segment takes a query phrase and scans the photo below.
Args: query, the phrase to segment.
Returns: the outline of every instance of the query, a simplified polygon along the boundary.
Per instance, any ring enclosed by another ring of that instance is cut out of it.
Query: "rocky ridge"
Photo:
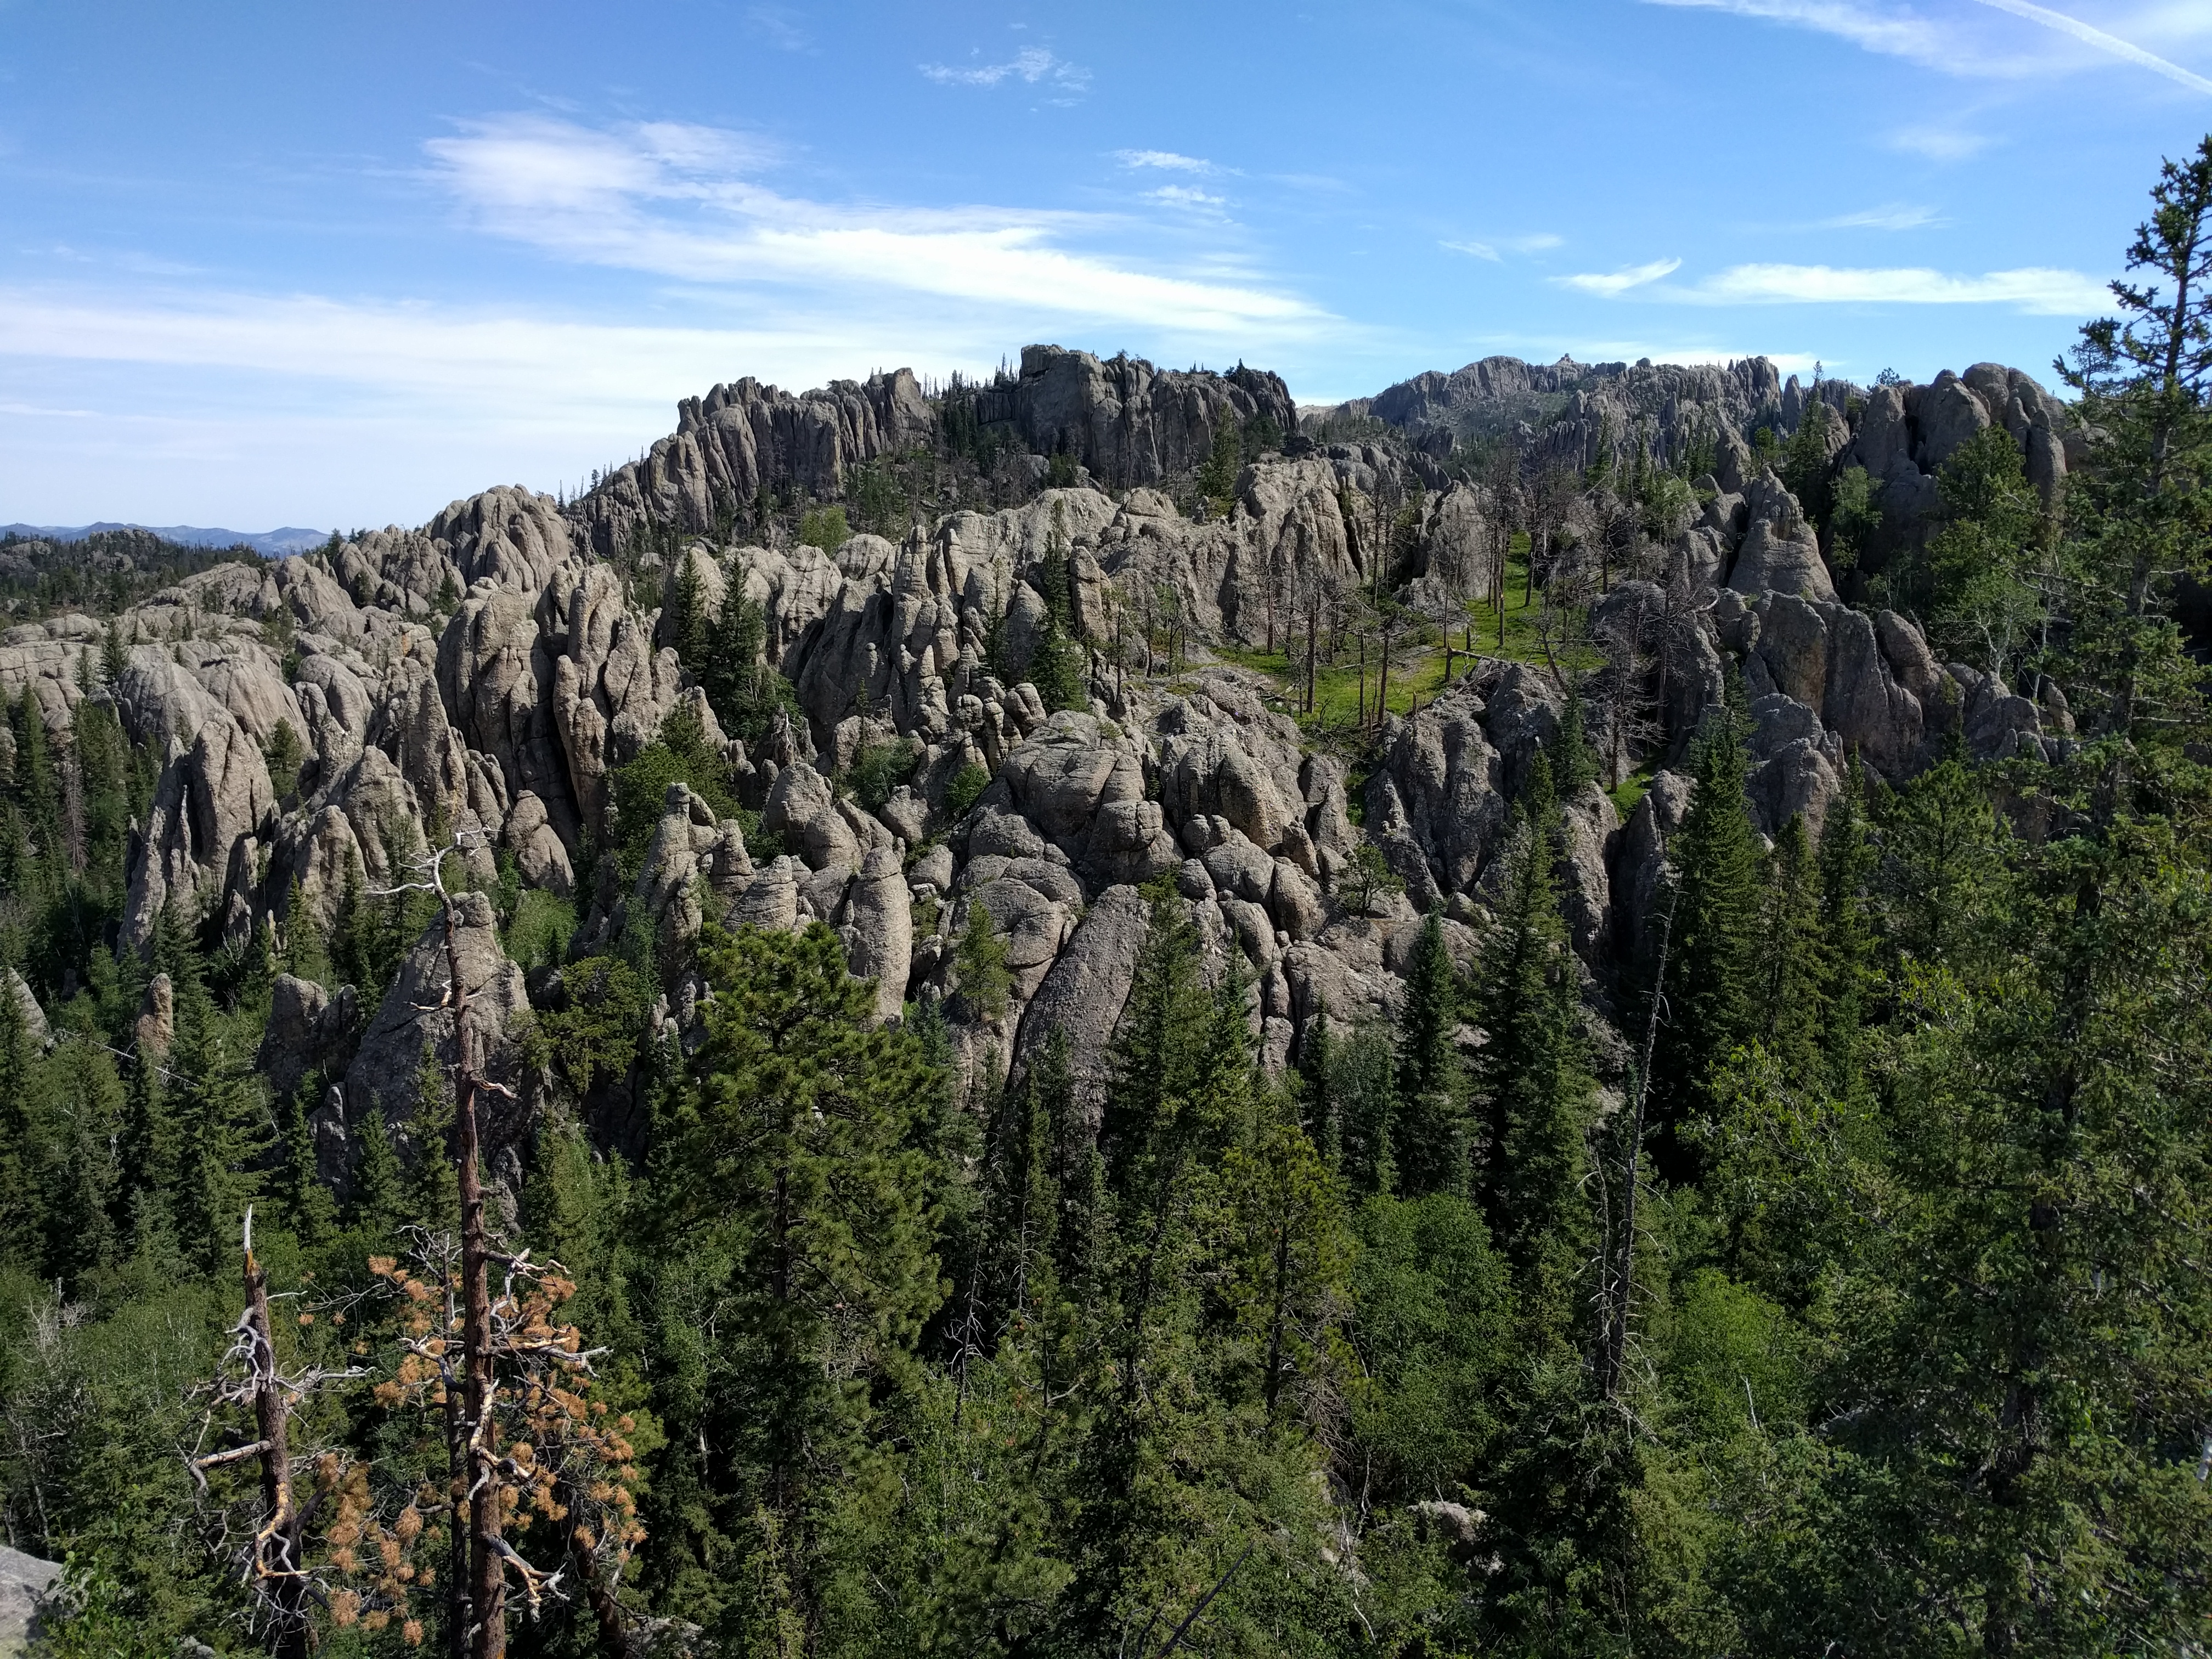
[[[135,838],[123,946],[142,945],[164,906],[185,903],[240,945],[259,927],[328,927],[349,872],[389,884],[435,839],[464,831],[470,878],[489,889],[502,848],[526,885],[567,895],[590,872],[572,955],[646,936],[663,969],[655,1019],[685,1032],[703,988],[680,965],[703,922],[835,928],[887,1019],[916,999],[942,1001],[970,1071],[1021,1065],[1060,1029],[1081,1088],[1095,1097],[1145,925],[1141,884],[1168,877],[1190,908],[1217,972],[1241,959],[1253,1032],[1266,1065],[1288,1066],[1317,1014],[1351,1024],[1393,1015],[1420,915],[1442,907],[1455,955],[1469,957],[1486,922],[1512,799],[1563,715],[1563,690],[1540,666],[1483,659],[1426,708],[1387,722],[1363,771],[1307,748],[1263,677],[1226,665],[1158,674],[1146,639],[1167,606],[1195,640],[1257,647],[1275,636],[1284,594],[1470,571],[1496,539],[1497,502],[1407,446],[1301,443],[1281,381],[1250,370],[1207,377],[1034,347],[1005,383],[959,394],[1033,447],[1079,457],[1083,477],[1014,507],[936,514],[896,541],[860,533],[833,549],[718,534],[718,501],[767,488],[834,489],[843,467],[940,430],[945,411],[903,371],[794,398],[745,380],[683,406],[679,431],[574,504],[505,487],[453,504],[419,530],[386,529],[281,563],[210,568],[121,613],[124,672],[95,691],[107,623],[70,614],[0,636],[0,693],[31,693],[62,742],[84,696],[103,697],[164,759],[151,810]],[[1956,734],[1977,757],[2064,742],[2065,713],[1933,653],[1910,619],[1847,606],[1796,502],[1744,444],[1731,410],[1788,407],[1767,367],[1573,375],[1495,361],[1390,390],[1369,408],[1413,434],[1498,398],[1575,396],[1569,438],[1615,392],[1712,412],[1718,459],[1700,514],[1595,605],[1591,623],[1613,664],[1585,688],[1593,744],[1656,775],[1626,823],[1595,784],[1569,799],[1565,907],[1594,1029],[1602,1035],[1641,942],[1689,780],[1671,769],[1736,667],[1750,702],[1755,811],[1770,836],[1796,813],[1817,826],[1853,750],[1880,776],[1908,777]],[[325,1172],[342,1183],[360,1122],[378,1113],[405,1143],[423,1052],[452,1038],[422,1007],[445,975],[441,929],[430,931],[374,1011],[298,981],[280,981],[267,1066],[341,1076],[313,1116]],[[2063,408],[2016,372],[1980,367],[1923,387],[1878,387],[1854,414],[1845,449],[1906,495],[1977,423],[2005,425],[2039,480],[2061,477],[2072,444]],[[688,583],[711,608],[733,586],[761,609],[769,662],[792,686],[798,713],[750,744],[726,735],[676,645],[675,598]],[[596,852],[618,834],[608,781],[683,708],[694,715],[757,828],[672,785],[633,880]],[[557,970],[525,981],[481,893],[462,902],[463,954],[495,1071],[531,1097],[517,1036],[532,1007],[562,996]],[[1243,466],[1226,515],[1188,518],[1157,485],[1208,453],[1218,422],[1266,420],[1286,441]],[[1045,626],[1048,562],[1061,559],[1087,659],[1088,706],[1051,713],[1024,672]],[[954,945],[980,908],[1013,981],[1004,1012],[988,1016],[959,996]],[[841,784],[864,750],[911,743],[912,776],[872,811]],[[1379,847],[1405,890],[1356,904],[1346,873],[1363,840]],[[513,1182],[530,1120],[521,1109],[488,1127],[495,1169]],[[668,559],[611,563],[646,522],[684,530]],[[305,763],[283,794],[268,762],[281,725],[300,738]],[[1411,545],[1375,533],[1383,514],[1411,502]],[[989,786],[956,813],[953,783],[976,767]]]

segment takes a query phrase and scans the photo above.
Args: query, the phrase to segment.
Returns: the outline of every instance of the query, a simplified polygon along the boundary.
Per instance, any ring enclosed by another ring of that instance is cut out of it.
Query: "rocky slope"
[[[746,380],[683,406],[679,430],[573,505],[505,487],[453,504],[420,530],[386,529],[299,559],[204,570],[119,616],[123,672],[94,692],[107,623],[76,614],[12,629],[0,641],[0,692],[29,689],[61,741],[84,696],[111,698],[129,732],[165,757],[151,810],[137,835],[122,948],[143,945],[163,906],[185,903],[241,944],[261,925],[328,927],[352,866],[374,885],[401,879],[431,835],[465,834],[471,876],[489,888],[504,848],[526,884],[566,895],[591,871],[572,955],[649,937],[660,972],[656,1020],[685,1032],[701,993],[681,950],[705,921],[834,927],[889,1018],[912,1000],[943,1000],[971,1072],[1020,1065],[1056,1028],[1066,1035],[1079,1087],[1095,1095],[1144,927],[1139,884],[1167,876],[1190,905],[1217,969],[1242,958],[1254,1034],[1267,1066],[1287,1066],[1317,1013],[1352,1024],[1392,1014],[1420,915],[1441,906],[1456,955],[1477,948],[1513,798],[1563,715],[1564,690],[1542,667],[1485,659],[1419,713],[1388,722],[1361,768],[1308,748],[1264,678],[1227,666],[1160,674],[1148,640],[1167,611],[1196,641],[1258,646],[1287,628],[1297,594],[1403,580],[1414,599],[1496,546],[1497,502],[1411,446],[1301,443],[1282,382],[1249,369],[1217,377],[1031,347],[1018,375],[932,400],[904,371],[794,398]],[[1566,398],[1534,444],[1586,447],[1615,407],[1705,411],[1717,442],[1709,502],[1668,542],[1642,547],[1590,616],[1610,665],[1583,685],[1593,742],[1611,765],[1661,768],[1627,823],[1595,784],[1569,800],[1568,916],[1600,1036],[1644,938],[1668,835],[1688,801],[1681,751],[1737,668],[1749,699],[1760,828],[1825,813],[1850,751],[1893,780],[1923,767],[1954,732],[1981,757],[2063,741],[2066,716],[1966,667],[1937,662],[1909,619],[1844,605],[1797,503],[1741,441],[1740,420],[1804,398],[1761,362],[1727,370],[1531,368],[1498,360],[1390,389],[1368,411],[1413,436],[1516,399]],[[936,514],[896,542],[862,533],[827,551],[769,532],[758,545],[717,535],[727,501],[787,487],[828,496],[854,461],[942,440],[953,406],[1018,433],[1032,459],[1072,453],[1082,475],[1014,507]],[[282,981],[264,1067],[342,1076],[313,1119],[326,1174],[343,1182],[359,1124],[378,1113],[406,1140],[422,1049],[451,1039],[422,1006],[445,969],[428,935],[375,1006]],[[1923,387],[1878,387],[1852,415],[1842,449],[1905,500],[1979,424],[2004,424],[2040,482],[2062,476],[2071,442],[2063,409],[2023,375],[1980,366]],[[693,586],[711,615],[733,585],[761,608],[768,661],[792,685],[798,711],[751,745],[727,737],[675,644],[674,597]],[[682,708],[693,713],[772,848],[680,784],[670,787],[634,880],[595,852],[619,837],[608,781]],[[530,1126],[520,1022],[562,988],[507,960],[487,899],[464,902],[463,954],[491,1059],[525,1102],[487,1133],[510,1182]],[[1088,643],[1089,707],[1051,714],[1024,671],[1046,628],[1046,562],[1065,556],[1074,624]],[[1203,458],[1223,421],[1288,440],[1243,467],[1226,516],[1187,518],[1159,487]],[[956,995],[955,944],[979,908],[1004,947],[1012,984],[1003,1013],[988,1018]],[[915,744],[913,775],[871,811],[843,784],[859,755],[894,739]],[[1363,838],[1379,846],[1405,891],[1355,905],[1346,872]],[[305,764],[284,796],[268,762],[281,726],[301,738]],[[594,1095],[605,1133],[630,1133],[637,1103],[620,1087]],[[953,781],[978,766],[989,787],[956,816]],[[629,560],[648,523],[673,552]],[[1416,503],[1395,540],[1375,533],[1396,503]]]

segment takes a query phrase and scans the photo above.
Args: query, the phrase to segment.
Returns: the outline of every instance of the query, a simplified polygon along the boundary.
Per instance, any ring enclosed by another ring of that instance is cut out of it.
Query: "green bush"
[[[882,808],[896,788],[910,781],[923,755],[920,744],[904,738],[863,745],[856,754],[847,778],[853,797],[871,812]]]
[[[508,957],[526,970],[558,963],[565,957],[569,941],[578,925],[577,909],[572,901],[544,890],[526,888],[519,893],[501,941]]]
[[[682,781],[707,801],[717,817],[734,816],[738,808],[722,755],[707,742],[700,720],[680,705],[665,719],[659,735],[632,760],[608,775],[617,817],[617,840],[612,850],[625,880],[635,878],[645,851],[662,816],[668,785]]]
[[[802,514],[797,535],[799,543],[831,552],[851,538],[852,532],[844,507],[841,505],[810,509]]]
[[[966,817],[991,782],[991,775],[981,764],[971,763],[957,773],[947,786],[945,804],[947,815],[955,819]]]

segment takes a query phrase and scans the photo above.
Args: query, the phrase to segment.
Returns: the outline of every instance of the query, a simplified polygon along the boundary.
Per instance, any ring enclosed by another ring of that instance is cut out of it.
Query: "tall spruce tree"
[[[742,1650],[831,1650],[868,1644],[865,1596],[858,1592],[871,1492],[894,1451],[884,1438],[883,1401],[912,1382],[914,1343],[942,1298],[923,1192],[928,1158],[911,1143],[916,1119],[927,1111],[931,1078],[916,1038],[874,1024],[871,990],[848,975],[836,937],[819,925],[799,935],[742,931],[702,941],[701,966],[715,994],[706,1006],[706,1033],[672,1109],[655,1172],[668,1248],[717,1264],[733,1339],[712,1354],[702,1392],[668,1403],[671,1431],[713,1449],[688,1474],[699,1510],[675,1522],[679,1538],[727,1564],[711,1615],[720,1637]]]
[[[270,1142],[267,1116],[248,1059],[240,1052],[236,1037],[201,981],[195,976],[178,985],[175,1038],[166,1055],[167,1108],[179,1133],[178,1173],[174,1213],[179,1243],[192,1262],[210,1273],[228,1265],[234,1258],[244,1211],[260,1189],[258,1162]]]
[[[1750,820],[1745,791],[1747,761],[1741,732],[1732,712],[1714,709],[1698,741],[1692,801],[1669,853],[1674,891],[1662,902],[1672,905],[1672,945],[1653,1086],[1656,1160],[1662,1174],[1679,1182],[1695,1174],[1697,1160],[1679,1130],[1710,1104],[1709,1085],[1738,1046],[1754,1036],[1761,889],[1761,855]]]
[[[1831,804],[1822,828],[1819,850],[1820,981],[1823,1018],[1820,1041],[1830,1091],[1839,1098],[1853,1095],[1860,1081],[1862,1034],[1874,941],[1865,886],[1877,859],[1869,837],[1864,769],[1854,753],[1846,769],[1844,789]]]
[[[1826,1024],[1825,983],[1820,940],[1820,897],[1814,860],[1802,817],[1794,815],[1784,827],[1766,860],[1765,901],[1758,940],[1758,969],[1752,1028],[1759,1042],[1782,1063],[1786,1074],[1807,1086],[1820,1086],[1820,1036]]]
[[[1465,1188],[1468,1155],[1464,1071],[1454,1044],[1461,1001],[1459,979],[1445,944],[1439,914],[1432,910],[1424,920],[1407,972],[1407,991],[1398,1027],[1398,1108],[1394,1145],[1401,1189],[1410,1194]]]
[[[1564,1310],[1570,1282],[1589,1248],[1588,1203],[1582,1194],[1583,1134],[1595,1102],[1579,1024],[1578,980],[1558,908],[1547,825],[1523,813],[1509,846],[1507,883],[1495,925],[1486,939],[1476,976],[1475,1014],[1486,1038],[1476,1061],[1474,1087],[1487,1137],[1478,1193],[1493,1238],[1528,1290],[1557,1317]]]

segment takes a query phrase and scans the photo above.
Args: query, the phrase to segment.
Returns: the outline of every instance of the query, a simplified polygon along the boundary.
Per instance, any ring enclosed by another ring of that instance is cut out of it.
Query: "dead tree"
[[[304,1659],[313,1648],[313,1611],[329,1601],[325,1567],[308,1560],[308,1528],[336,1487],[341,1468],[319,1460],[315,1489],[304,1504],[297,1497],[294,1471],[292,1421],[298,1404],[324,1385],[365,1376],[358,1368],[331,1370],[311,1365],[287,1374],[279,1361],[274,1340],[267,1275],[252,1250],[252,1211],[249,1205],[241,1230],[244,1306],[215,1378],[205,1389],[209,1401],[202,1428],[201,1444],[216,1431],[217,1416],[228,1411],[250,1417],[255,1438],[220,1449],[198,1451],[186,1461],[202,1502],[214,1499],[209,1475],[252,1462],[258,1469],[258,1492],[250,1504],[252,1534],[235,1552],[241,1583],[249,1595],[249,1623],[258,1626],[276,1659]]]
[[[505,1659],[509,1577],[518,1579],[530,1613],[557,1595],[566,1565],[545,1571],[528,1562],[507,1538],[507,1522],[526,1509],[548,1520],[567,1520],[583,1506],[595,1506],[596,1520],[567,1528],[567,1554],[591,1564],[578,1575],[602,1627],[622,1650],[611,1588],[600,1579],[600,1555],[615,1553],[615,1571],[643,1533],[635,1518],[629,1419],[596,1424],[588,1390],[593,1356],[574,1326],[555,1323],[555,1312],[576,1288],[559,1265],[494,1250],[486,1225],[478,1111],[480,1096],[516,1097],[483,1073],[460,954],[457,905],[443,878],[445,857],[462,851],[480,831],[464,831],[418,861],[424,878],[390,890],[429,890],[441,903],[447,982],[440,1000],[420,1011],[452,1010],[455,1114],[451,1149],[459,1183],[459,1242],[417,1228],[417,1273],[381,1257],[369,1265],[404,1297],[408,1310],[400,1376],[378,1389],[386,1403],[434,1404],[441,1413],[446,1434],[452,1562],[447,1575],[448,1627],[455,1652],[474,1659]],[[499,1294],[490,1287],[494,1264],[502,1271]]]

